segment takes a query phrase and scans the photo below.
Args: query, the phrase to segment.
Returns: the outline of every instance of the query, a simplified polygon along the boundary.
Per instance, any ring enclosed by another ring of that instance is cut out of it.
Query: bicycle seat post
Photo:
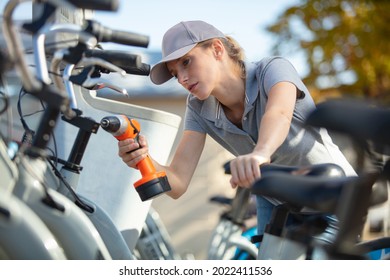
[[[249,204],[250,194],[251,194],[249,189],[238,187],[234,198],[233,198],[231,210],[230,209],[229,216],[233,222],[238,224],[242,224],[245,218]]]

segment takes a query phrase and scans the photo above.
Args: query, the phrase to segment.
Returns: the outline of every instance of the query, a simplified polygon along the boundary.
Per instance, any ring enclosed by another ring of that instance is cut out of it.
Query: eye
[[[189,62],[190,64],[190,59],[189,58],[185,58],[182,63],[183,66],[188,66]]]

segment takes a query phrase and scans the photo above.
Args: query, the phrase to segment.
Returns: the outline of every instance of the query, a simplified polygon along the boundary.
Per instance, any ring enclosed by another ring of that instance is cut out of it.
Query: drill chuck
[[[100,123],[101,127],[105,130],[110,133],[116,138],[121,141],[129,138],[133,138],[133,139],[137,137],[140,131],[140,125],[136,120],[130,119],[129,119],[125,116],[119,115],[121,116],[108,116],[103,118]]]
[[[134,186],[142,201],[148,200],[167,191],[171,190],[166,174],[162,171],[156,171],[154,166],[150,157],[146,157],[137,164],[137,168],[141,171],[142,178],[134,183]],[[108,116],[103,118],[100,123],[102,128],[113,135],[117,139],[120,141],[130,138],[137,140],[140,132],[140,124],[135,120],[123,115],[117,116]]]

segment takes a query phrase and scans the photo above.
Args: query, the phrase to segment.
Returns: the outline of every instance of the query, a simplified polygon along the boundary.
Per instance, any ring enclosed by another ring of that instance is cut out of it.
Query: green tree
[[[353,94],[385,101],[390,101],[390,1],[359,0],[301,0],[296,6],[286,9],[276,22],[268,26],[267,30],[275,35],[276,39],[274,49],[274,55],[285,55],[289,52],[302,51],[309,73],[304,79],[306,84],[317,89],[322,96],[336,91],[342,94]]]

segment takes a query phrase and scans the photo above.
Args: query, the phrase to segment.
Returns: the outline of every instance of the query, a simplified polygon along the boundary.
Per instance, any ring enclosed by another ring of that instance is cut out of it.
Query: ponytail
[[[245,79],[246,75],[245,66],[244,60],[245,62],[245,54],[243,49],[242,48],[235,39],[230,36],[226,36],[226,39],[222,37],[222,41],[229,56],[237,65],[240,69],[241,73],[241,78]]]

